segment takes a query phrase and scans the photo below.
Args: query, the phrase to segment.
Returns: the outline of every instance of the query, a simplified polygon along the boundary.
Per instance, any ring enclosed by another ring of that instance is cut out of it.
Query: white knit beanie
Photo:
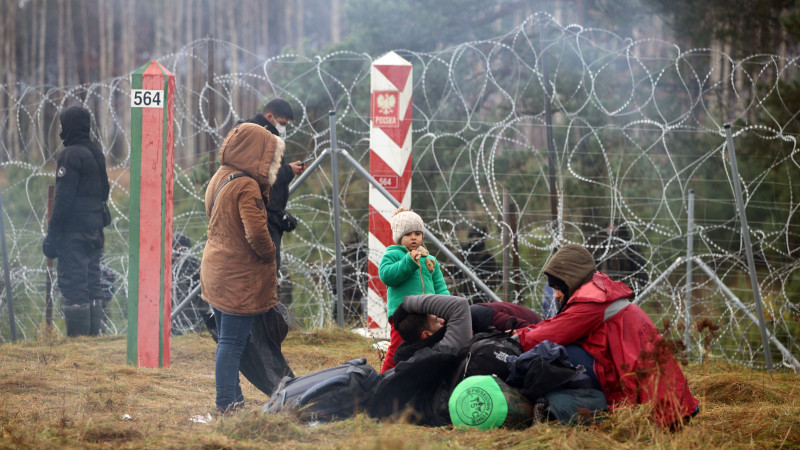
[[[393,215],[391,221],[392,239],[398,246],[403,236],[409,233],[416,231],[424,232],[424,223],[421,217],[417,214],[402,207],[400,207]]]

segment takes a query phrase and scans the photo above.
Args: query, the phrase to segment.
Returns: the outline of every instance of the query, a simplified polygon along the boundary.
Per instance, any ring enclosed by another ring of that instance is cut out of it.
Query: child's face
[[[421,246],[422,242],[423,233],[420,231],[414,231],[402,236],[400,244],[407,248],[407,250],[412,251],[417,249]]]

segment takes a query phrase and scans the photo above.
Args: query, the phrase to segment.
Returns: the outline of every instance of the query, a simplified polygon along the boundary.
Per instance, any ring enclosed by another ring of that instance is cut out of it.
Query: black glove
[[[284,211],[283,215],[281,218],[283,232],[291,232],[296,229],[297,223],[297,219],[287,212]]]
[[[43,242],[42,249],[43,252],[46,257],[52,259],[56,259],[58,254],[57,249],[57,240],[55,236],[50,233],[48,233],[45,238]]]

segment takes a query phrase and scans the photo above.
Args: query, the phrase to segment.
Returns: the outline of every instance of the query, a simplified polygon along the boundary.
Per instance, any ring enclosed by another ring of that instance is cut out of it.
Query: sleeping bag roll
[[[521,393],[493,375],[480,375],[468,377],[460,382],[449,397],[449,411],[452,423],[456,426],[484,429],[491,429],[501,427],[528,427],[532,421],[532,404]]]

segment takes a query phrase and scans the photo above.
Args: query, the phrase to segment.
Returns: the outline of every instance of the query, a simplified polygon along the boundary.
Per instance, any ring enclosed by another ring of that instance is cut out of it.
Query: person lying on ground
[[[394,358],[396,363],[406,360],[421,348],[431,348],[435,350],[450,351],[456,353],[468,343],[472,335],[472,322],[467,299],[460,297],[435,294],[426,294],[405,297],[403,303],[395,310],[394,321],[395,328],[404,341],[398,348]]]
[[[464,298],[438,294],[408,295],[395,311],[394,318],[395,329],[404,340],[395,353],[396,366],[385,372],[374,394],[368,413],[373,417],[384,418],[400,414],[413,423],[432,426],[443,426],[451,423],[448,408],[448,400],[453,387],[452,382],[461,360],[459,352],[469,343],[472,335],[468,301]],[[410,412],[410,416],[400,411]]]

